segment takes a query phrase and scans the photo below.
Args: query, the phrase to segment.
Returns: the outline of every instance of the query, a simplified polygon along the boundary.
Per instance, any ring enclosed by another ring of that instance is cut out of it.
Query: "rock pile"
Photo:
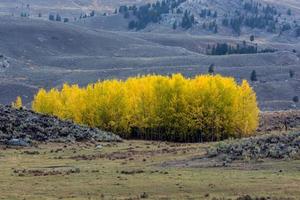
[[[10,145],[17,146],[27,146],[34,141],[45,142],[49,141],[56,142],[88,141],[108,142],[113,141],[121,141],[120,137],[111,133],[102,131],[98,129],[77,125],[70,121],[62,121],[55,117],[48,116],[35,113],[33,111],[21,109],[20,110],[12,108],[8,106],[4,106],[0,105],[0,144]]]
[[[207,151],[207,157],[217,157],[227,162],[231,162],[235,160],[256,160],[268,158],[275,159],[291,159],[300,158],[300,133],[292,133],[288,134],[272,134],[242,139],[241,140],[233,141],[219,142],[216,146],[212,148]]]

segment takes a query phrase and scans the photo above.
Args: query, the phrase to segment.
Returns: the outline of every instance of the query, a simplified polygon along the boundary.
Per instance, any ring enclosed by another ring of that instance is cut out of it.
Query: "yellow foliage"
[[[22,108],[23,107],[22,100],[20,96],[17,97],[15,102],[12,102],[12,107],[18,109]]]
[[[160,139],[178,141],[212,141],[224,139],[230,137],[239,137],[251,135],[256,129],[258,125],[258,110],[255,93],[249,85],[247,81],[243,81],[241,85],[238,85],[233,78],[227,77],[206,75],[197,76],[192,79],[185,78],[180,74],[175,74],[170,77],[157,75],[150,75],[130,78],[125,81],[115,80],[109,80],[95,83],[83,88],[78,87],[78,85],[71,85],[65,84],[61,90],[53,89],[47,92],[43,88],[37,93],[32,104],[33,110],[42,113],[54,115],[64,119],[71,119],[78,123],[100,128],[108,131],[112,131],[128,138]]]

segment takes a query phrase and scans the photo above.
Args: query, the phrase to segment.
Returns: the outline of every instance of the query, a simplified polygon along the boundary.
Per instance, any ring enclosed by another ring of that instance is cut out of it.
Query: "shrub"
[[[299,101],[299,97],[298,96],[294,96],[293,98],[293,102],[296,103],[300,102]]]
[[[32,104],[33,110],[38,112],[57,116],[63,119],[71,119],[78,123],[100,128],[105,130],[114,132],[125,138],[135,138],[187,142],[212,141],[224,139],[231,137],[238,137],[250,135],[256,130],[258,122],[258,109],[255,94],[245,79],[239,86],[233,78],[223,77],[219,75],[214,76],[210,75],[197,76],[192,79],[188,79],[179,74],[175,74],[170,77],[165,76],[153,75],[129,78],[125,81],[115,80],[109,80],[88,85],[87,87],[81,88],[76,85],[71,85],[65,84],[61,90],[56,89],[52,89],[48,92],[42,89],[37,93]]]
[[[18,96],[15,101],[16,102],[12,102],[11,106],[14,108],[19,109],[23,107],[23,105],[22,100],[20,96]]]
[[[289,70],[289,74],[290,78],[293,78],[295,74],[296,73],[292,70]]]

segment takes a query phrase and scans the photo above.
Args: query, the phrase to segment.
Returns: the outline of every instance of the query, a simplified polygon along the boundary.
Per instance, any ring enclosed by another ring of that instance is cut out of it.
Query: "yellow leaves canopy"
[[[241,85],[238,85],[233,78],[227,77],[207,75],[196,76],[192,79],[185,78],[180,74],[175,74],[170,77],[157,75],[152,75],[130,78],[125,81],[115,80],[109,80],[88,85],[87,87],[81,88],[76,85],[69,85],[65,84],[61,90],[53,89],[47,92],[43,88],[37,93],[32,104],[33,110],[43,113],[57,116],[63,119],[71,119],[78,123],[88,125],[117,133],[128,138],[135,137],[147,139],[158,139],[178,141],[197,141],[218,140],[230,137],[238,137],[251,135],[256,130],[258,123],[258,109],[255,94],[247,81],[243,81]]]
[[[23,107],[22,98],[19,96],[18,96],[15,101],[16,102],[12,102],[12,107],[18,109],[19,109]]]

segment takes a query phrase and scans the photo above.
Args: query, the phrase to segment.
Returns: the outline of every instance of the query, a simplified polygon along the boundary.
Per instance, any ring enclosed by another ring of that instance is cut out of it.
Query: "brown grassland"
[[[201,168],[185,167],[164,167],[163,162],[170,161],[188,159],[201,156],[206,152],[205,149],[212,143],[196,144],[181,144],[160,142],[138,141],[131,140],[120,143],[104,143],[96,149],[96,144],[88,143],[77,143],[68,145],[60,144],[43,144],[36,147],[17,149],[6,149],[2,147],[0,154],[1,169],[0,174],[0,199],[28,199],[32,200],[49,199],[176,199],[235,199],[244,195],[249,195],[253,197],[269,197],[273,199],[300,199],[300,160],[288,161],[284,160],[278,161],[267,160],[260,163],[239,163],[230,167],[205,167]]]

